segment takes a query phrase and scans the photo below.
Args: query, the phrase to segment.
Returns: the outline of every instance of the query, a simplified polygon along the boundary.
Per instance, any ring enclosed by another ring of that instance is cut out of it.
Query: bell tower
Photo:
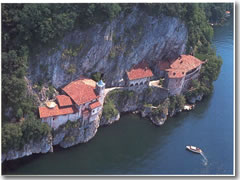
[[[100,96],[104,95],[105,85],[105,83],[101,80],[97,82],[96,87],[96,91],[99,96]]]

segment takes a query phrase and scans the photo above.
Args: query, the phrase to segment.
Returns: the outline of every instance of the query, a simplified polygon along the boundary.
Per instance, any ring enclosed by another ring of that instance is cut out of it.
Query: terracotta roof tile
[[[63,95],[59,95],[55,97],[57,98],[57,99],[60,107],[65,106],[69,106],[73,104],[69,96]]]
[[[62,115],[75,113],[75,111],[74,107],[60,108],[57,106],[53,107],[55,108],[50,108],[43,106],[45,107],[39,107],[39,112],[40,118],[43,118],[57,116]]]
[[[63,90],[66,94],[70,96],[74,102],[78,105],[85,104],[83,103],[89,102],[97,98],[96,93],[95,95],[94,87],[90,85],[84,83],[83,80],[84,79],[80,79],[72,82],[64,87]]]
[[[204,62],[193,56],[189,55],[182,55],[174,61],[172,63],[169,69],[166,69],[167,72],[168,70],[168,76],[171,78],[181,78],[186,75],[187,72],[196,68],[202,64],[204,63]]]
[[[101,102],[97,101],[91,104],[90,105],[90,109],[94,109],[102,105],[99,103]]]
[[[142,79],[140,78],[152,77],[153,75],[153,74],[147,63],[144,61],[141,62],[133,67],[128,73],[127,71],[127,75],[129,79],[129,80]]]
[[[170,68],[175,69],[183,69],[188,72],[189,71],[199,66],[204,63],[204,62],[193,56],[189,55],[181,55],[180,57],[173,62],[170,66]]]

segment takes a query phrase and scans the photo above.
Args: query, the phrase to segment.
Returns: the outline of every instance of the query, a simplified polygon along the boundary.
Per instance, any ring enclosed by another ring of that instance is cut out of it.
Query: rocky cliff
[[[146,104],[153,104],[158,105],[164,103],[168,96],[168,91],[163,88],[155,87],[149,87],[145,86],[145,87],[142,86],[137,88],[131,89],[125,89],[127,88],[112,90],[106,97],[104,107],[108,102],[109,104],[108,99],[112,99],[111,100],[114,104],[117,111],[117,115],[113,114],[112,117],[105,117],[104,112],[99,125],[106,125],[111,124],[116,121],[120,119],[119,113],[138,111],[141,111],[144,117],[148,116],[152,121],[156,124],[162,125],[167,118],[167,116],[168,110],[163,113],[153,115],[152,108],[150,108],[148,112],[145,107]],[[160,119],[157,118],[160,117]]]
[[[53,145],[59,145],[64,148],[70,147],[80,143],[85,143],[87,142],[94,137],[96,133],[99,126],[101,114],[101,112],[94,121],[84,125],[81,124],[80,121],[72,122],[69,121],[65,124],[59,127],[53,134]]]
[[[18,150],[14,150],[14,149],[2,154],[2,158],[1,160],[2,162],[6,160],[12,160],[20,158],[31,155],[35,153],[46,153],[53,150],[52,143],[52,137],[50,134],[49,136],[41,138],[41,140],[35,141],[32,140],[30,143],[24,145],[22,149]]]
[[[122,78],[126,70],[128,70],[135,64],[136,64],[145,58],[153,68],[157,60],[164,60],[176,57],[184,52],[187,40],[187,29],[183,22],[177,18],[164,16],[157,18],[149,16],[145,13],[136,8],[130,14],[126,15],[122,14],[117,18],[110,22],[106,22],[102,24],[98,24],[86,30],[76,30],[68,34],[53,47],[50,49],[42,49],[39,53],[32,56],[29,70],[30,72],[30,79],[35,82],[41,80],[47,81],[52,84],[57,88],[68,83],[81,75],[88,76],[95,72],[101,72],[105,74],[104,78],[108,87],[109,86],[118,85]]]

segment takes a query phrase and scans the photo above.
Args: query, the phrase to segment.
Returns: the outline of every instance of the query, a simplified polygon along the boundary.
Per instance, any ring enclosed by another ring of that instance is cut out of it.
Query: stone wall
[[[181,78],[168,78],[167,82],[168,81],[167,87],[169,90],[170,95],[179,95],[181,93],[184,83],[184,81],[185,77]]]
[[[182,90],[182,93],[186,91],[189,87],[190,84],[192,80],[198,79],[198,78],[200,74],[200,66],[194,73],[190,74],[188,75],[190,76],[186,76]]]

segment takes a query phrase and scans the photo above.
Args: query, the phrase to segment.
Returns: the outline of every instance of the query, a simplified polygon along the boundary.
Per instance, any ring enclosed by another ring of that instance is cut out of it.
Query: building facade
[[[133,67],[131,70],[126,72],[125,79],[125,86],[134,88],[135,87],[146,85],[148,86],[149,84],[149,82],[153,76],[153,74],[147,63],[144,61],[141,62]]]
[[[85,125],[95,120],[99,112],[102,108],[105,88],[105,84],[102,80],[97,83],[90,79],[84,78],[80,79],[72,82],[67,85],[63,88],[62,87],[63,94],[56,97],[56,104],[52,107],[47,106],[39,107],[39,114],[42,121],[48,123],[48,125],[54,129],[57,129],[60,125],[65,124],[68,120],[73,121],[78,121],[76,120],[82,121],[82,124]]]
[[[199,76],[202,65],[204,62],[193,56],[189,55],[181,55],[175,60],[170,64],[168,69],[165,69],[165,79],[164,86],[169,89],[170,96],[171,95],[177,95],[183,92],[188,88],[191,81],[192,80],[197,79]]]

